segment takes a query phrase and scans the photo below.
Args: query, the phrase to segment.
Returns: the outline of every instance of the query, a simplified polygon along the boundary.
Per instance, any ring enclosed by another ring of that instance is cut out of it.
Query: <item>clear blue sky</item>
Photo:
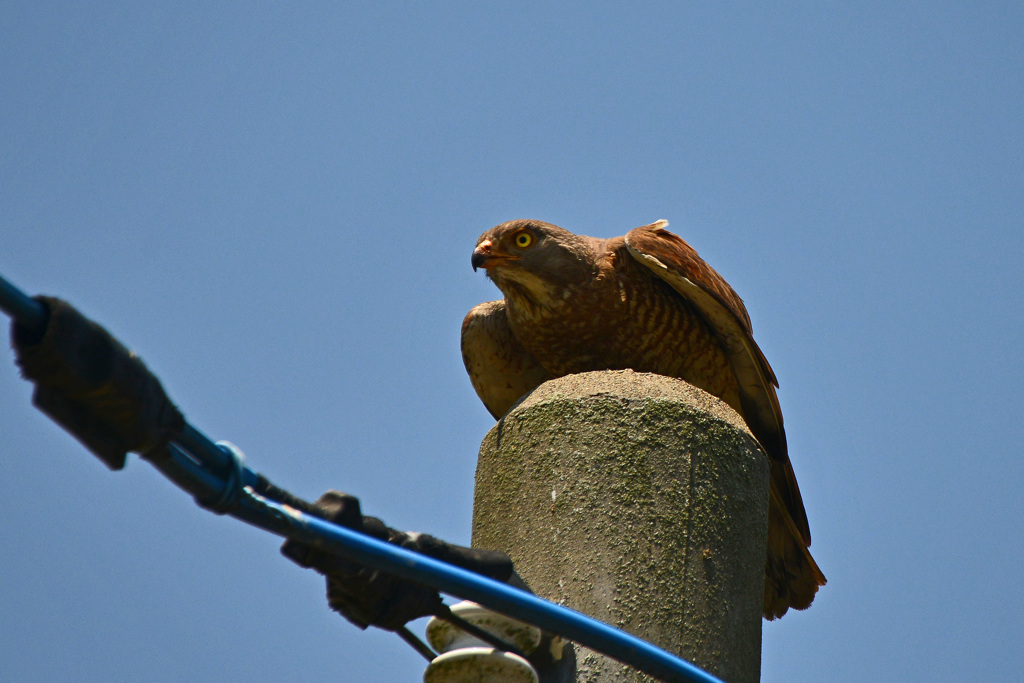
[[[406,3],[6,3],[0,15],[0,272],[30,292],[62,294],[142,354],[194,425],[243,447],[253,467],[307,498],[333,486],[359,495],[366,510],[397,526],[469,543],[475,450],[493,422],[478,402],[462,369],[457,334],[465,311],[498,293],[468,262],[476,237],[489,226],[513,218],[541,218],[582,233],[609,237],[662,217],[726,277],[745,300],[760,344],[779,377],[792,455],[814,533],[814,554],[830,579],[811,609],[764,625],[763,681],[1017,681],[1024,670],[1022,337],[1024,332],[1024,10],[1020,3]],[[204,512],[143,462],[113,474],[35,410],[9,356],[0,366],[0,616],[0,679],[24,681],[416,681],[424,665],[395,635],[359,631],[326,610],[321,579],[279,557],[277,538]]]

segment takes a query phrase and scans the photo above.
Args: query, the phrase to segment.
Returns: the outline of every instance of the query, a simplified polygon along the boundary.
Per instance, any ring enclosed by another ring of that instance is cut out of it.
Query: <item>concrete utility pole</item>
[[[742,420],[728,405],[680,380],[626,370],[572,375],[545,383],[514,408],[486,436],[481,447],[476,475],[473,546],[509,552],[519,573],[537,594],[598,618],[679,655],[729,682],[759,681],[763,590],[766,546],[769,463]],[[576,652],[577,681],[598,682],[651,680],[616,662],[582,648]]]

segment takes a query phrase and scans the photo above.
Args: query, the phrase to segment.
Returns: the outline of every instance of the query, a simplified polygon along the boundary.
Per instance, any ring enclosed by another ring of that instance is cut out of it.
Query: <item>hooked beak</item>
[[[474,271],[481,267],[487,270],[495,266],[499,262],[505,260],[512,260],[518,258],[514,256],[495,251],[493,243],[489,238],[479,243],[474,250],[471,260],[471,264]]]

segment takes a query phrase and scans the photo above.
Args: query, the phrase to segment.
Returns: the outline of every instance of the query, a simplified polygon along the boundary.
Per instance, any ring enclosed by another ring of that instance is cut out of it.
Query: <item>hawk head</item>
[[[594,276],[596,265],[595,239],[577,235],[557,226],[540,221],[521,219],[504,223],[487,231],[478,239],[471,261],[474,270],[484,267],[488,276],[507,297],[525,297],[535,304],[561,298],[566,287],[584,282]]]

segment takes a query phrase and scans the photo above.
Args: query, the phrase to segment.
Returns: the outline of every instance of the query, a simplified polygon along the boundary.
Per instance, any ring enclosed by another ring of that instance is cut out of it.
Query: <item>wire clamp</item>
[[[196,497],[196,501],[198,505],[215,513],[222,515],[232,511],[241,499],[244,489],[243,481],[244,461],[245,457],[243,452],[235,445],[227,441],[219,441],[215,444],[230,457],[231,468],[219,497],[212,500],[208,499],[204,500]]]

